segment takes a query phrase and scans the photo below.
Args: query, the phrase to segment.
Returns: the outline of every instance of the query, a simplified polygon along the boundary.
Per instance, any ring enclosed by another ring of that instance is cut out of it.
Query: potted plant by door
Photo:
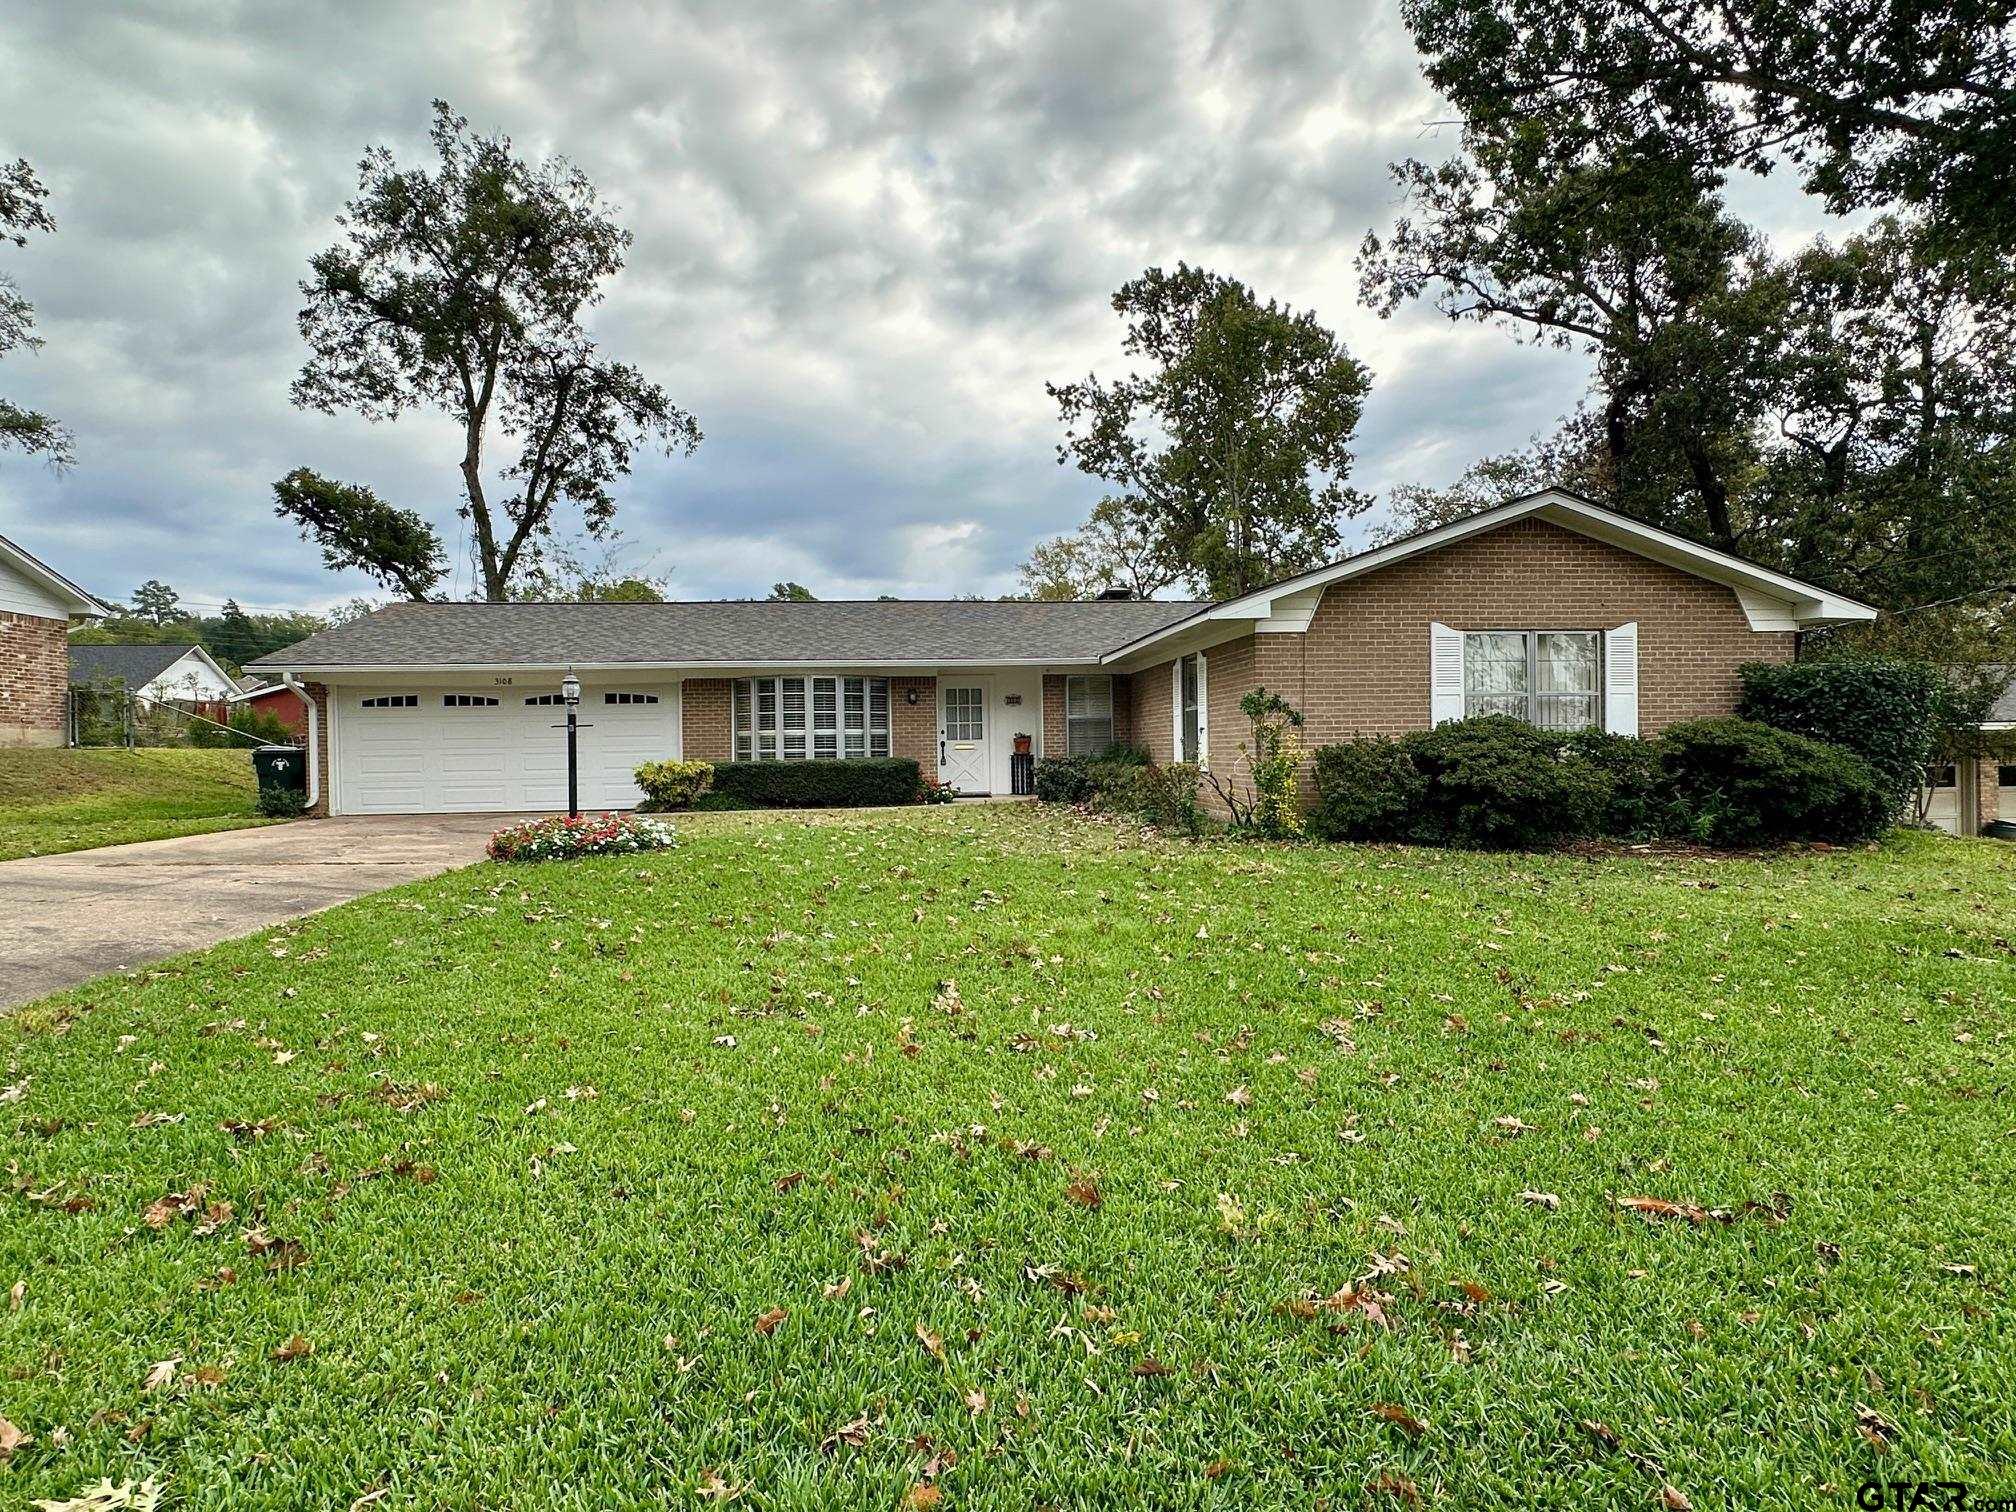
[[[1030,754],[1032,747],[1032,736],[1025,733],[1018,733],[1013,736],[1013,750],[1015,754],[1022,755]]]

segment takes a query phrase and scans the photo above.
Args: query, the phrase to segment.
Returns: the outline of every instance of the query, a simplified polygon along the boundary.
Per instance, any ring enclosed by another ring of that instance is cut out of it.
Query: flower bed
[[[608,812],[577,817],[555,816],[527,821],[495,832],[488,843],[487,855],[498,861],[540,861],[596,855],[627,855],[669,848],[676,844],[676,828],[669,820],[626,813]]]

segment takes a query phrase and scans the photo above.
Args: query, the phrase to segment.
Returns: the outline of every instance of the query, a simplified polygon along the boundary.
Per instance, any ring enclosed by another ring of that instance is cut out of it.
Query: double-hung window
[[[1598,631],[1491,631],[1466,634],[1463,647],[1464,715],[1470,717],[1494,714],[1510,715],[1549,730],[1574,730],[1602,724],[1602,637]]]
[[[1073,675],[1066,678],[1065,698],[1066,754],[1070,756],[1097,756],[1114,742],[1112,678],[1106,675]]]
[[[1201,652],[1179,658],[1174,669],[1175,759],[1181,762],[1204,764],[1208,759],[1208,737],[1205,710],[1206,685],[1205,658]]]
[[[733,752],[736,760],[790,760],[883,757],[890,755],[889,680],[860,677],[784,677],[735,680],[732,697]]]

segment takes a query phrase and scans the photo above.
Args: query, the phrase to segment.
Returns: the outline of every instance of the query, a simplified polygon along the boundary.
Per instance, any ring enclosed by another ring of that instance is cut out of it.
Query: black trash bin
[[[274,788],[291,790],[305,794],[307,785],[306,752],[294,745],[276,744],[257,747],[251,753],[259,789]]]

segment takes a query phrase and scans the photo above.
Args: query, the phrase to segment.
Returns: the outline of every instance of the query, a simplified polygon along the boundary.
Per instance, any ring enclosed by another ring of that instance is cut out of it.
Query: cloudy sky
[[[1414,310],[1384,323],[1359,305],[1352,257],[1363,234],[1394,215],[1387,162],[1451,146],[1393,5],[1372,0],[1096,0],[949,6],[912,0],[865,3],[396,3],[12,0],[0,17],[0,159],[26,156],[49,186],[60,233],[0,257],[36,307],[47,347],[0,361],[0,392],[70,424],[81,460],[64,476],[0,452],[0,530],[104,595],[161,576],[195,603],[319,607],[372,589],[361,575],[334,576],[271,510],[271,482],[297,464],[363,483],[434,520],[454,548],[457,441],[438,420],[381,425],[293,410],[286,391],[304,356],[294,323],[306,258],[327,244],[367,143],[425,162],[429,99],[438,96],[531,154],[564,153],[585,168],[637,239],[593,326],[606,352],[638,364],[699,418],[707,439],[691,460],[646,459],[619,493],[630,564],[668,575],[677,597],[745,596],[792,577],[824,597],[1005,592],[1031,544],[1079,522],[1100,486],[1054,461],[1059,425],[1042,384],[1120,367],[1111,291],[1148,265],[1198,261],[1320,315],[1375,372],[1354,481],[1368,489],[1452,478],[1471,459],[1548,429],[1585,387],[1585,360]]]

